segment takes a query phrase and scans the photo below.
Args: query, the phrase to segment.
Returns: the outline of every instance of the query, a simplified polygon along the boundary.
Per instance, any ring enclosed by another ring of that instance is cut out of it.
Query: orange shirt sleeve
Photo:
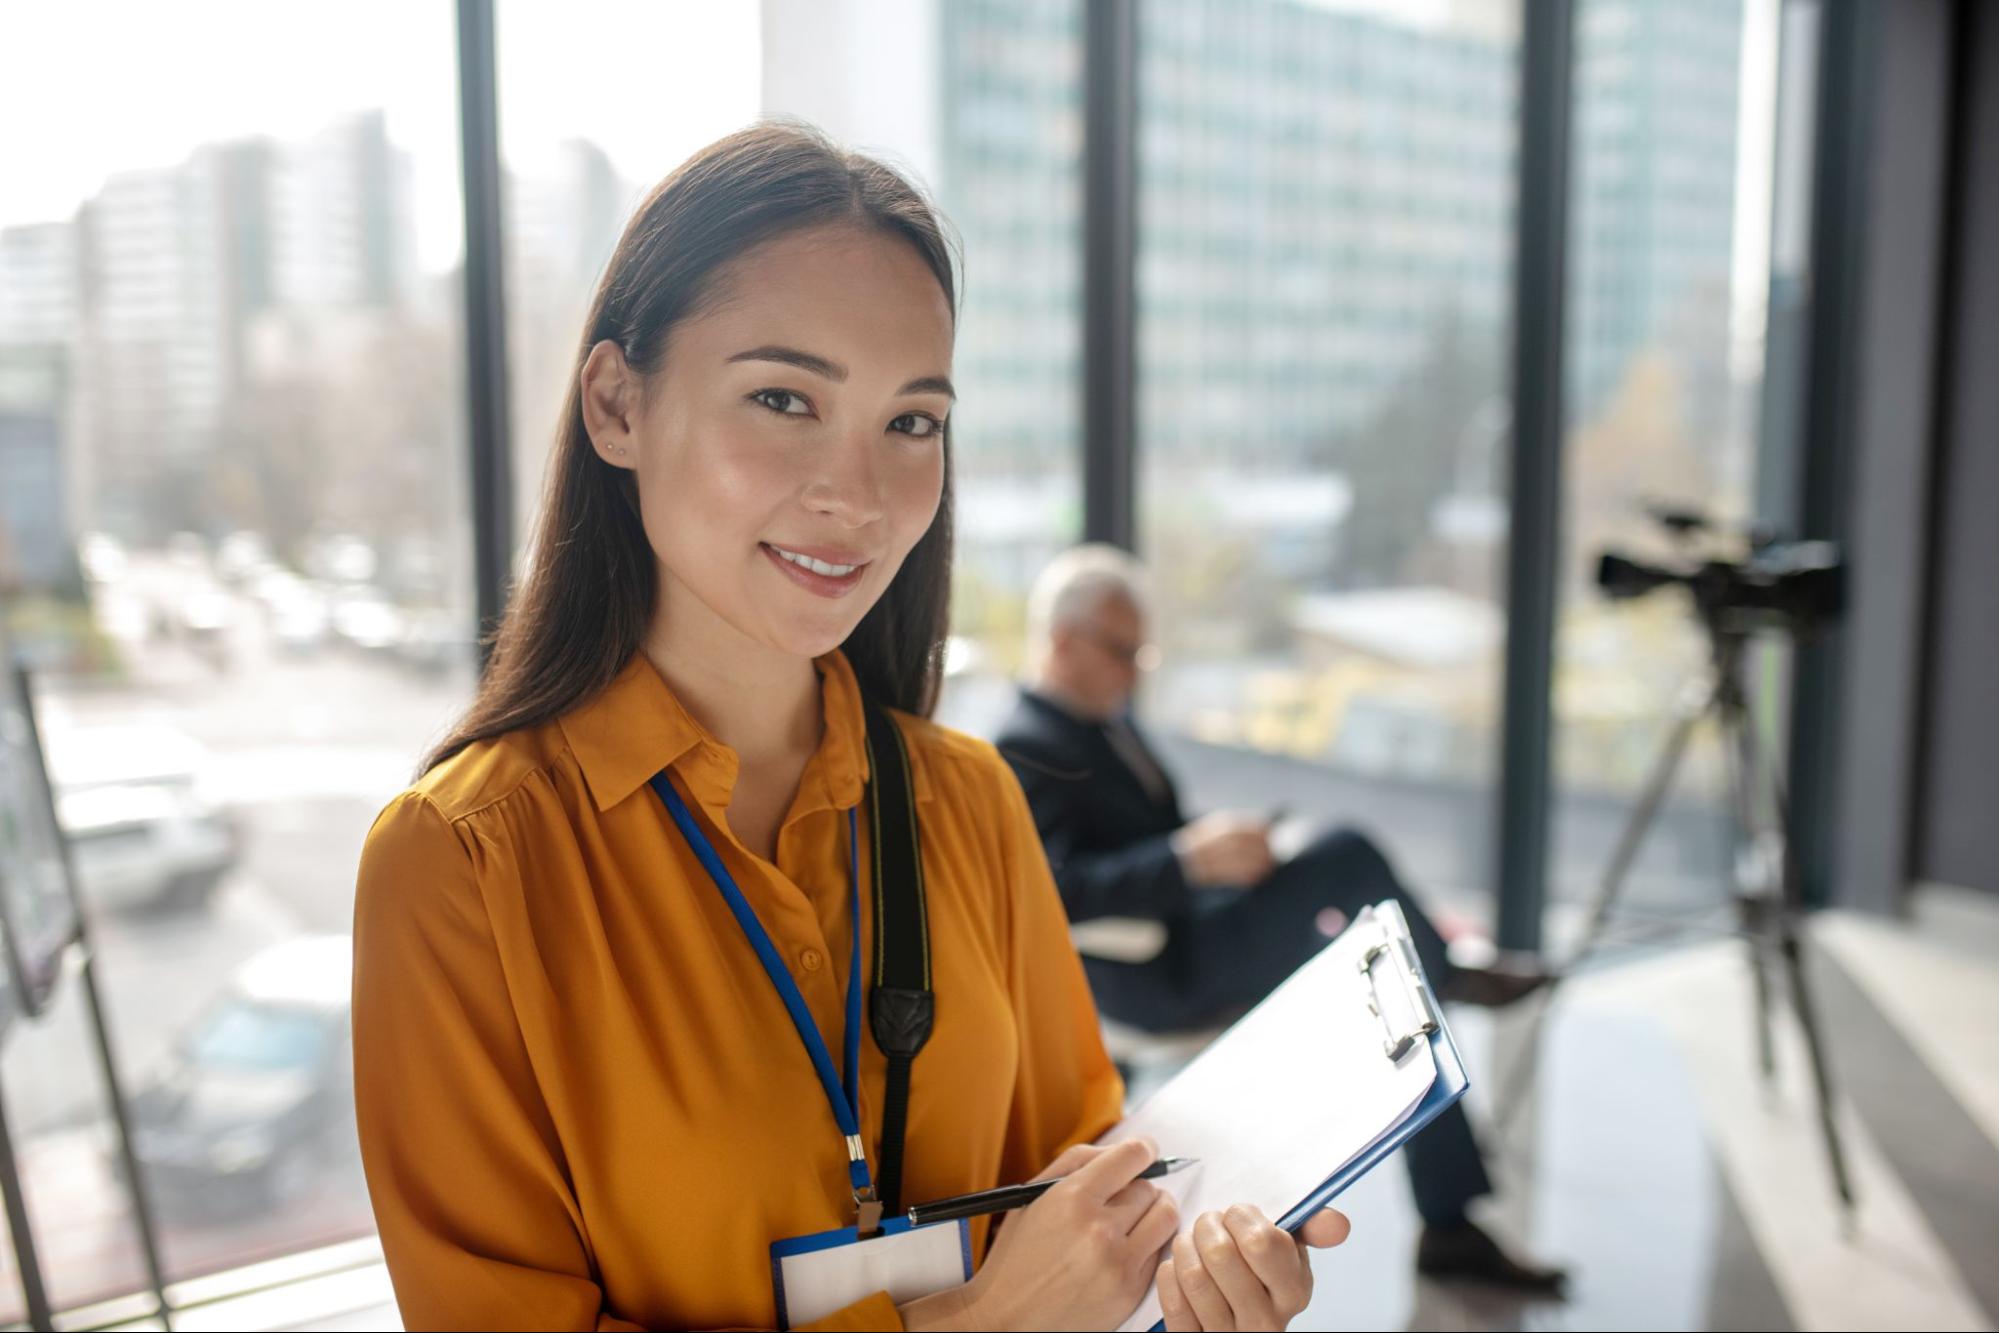
[[[604,1316],[550,1119],[530,1068],[468,852],[437,807],[419,792],[406,792],[381,812],[365,844],[357,884],[354,935],[353,1023],[357,1119],[362,1156],[386,1260],[404,1320],[410,1328],[634,1328]]]
[[[1098,1017],[1083,968],[1067,931],[1069,923],[1024,795],[1015,774],[994,752],[995,803],[1003,844],[1006,910],[1010,913],[1010,987],[1019,1037],[1020,1065],[1000,1175],[1001,1181],[1029,1180],[1070,1145],[1093,1141],[1122,1118],[1124,1084],[1103,1048]]]
[[[530,1066],[466,844],[433,803],[419,792],[405,792],[381,812],[365,844],[358,878],[354,935],[353,1023],[357,1117],[362,1155],[386,1261],[406,1327],[414,1329],[639,1329],[604,1308],[552,1123]],[[883,1293],[803,1328],[901,1328],[899,1314]]]

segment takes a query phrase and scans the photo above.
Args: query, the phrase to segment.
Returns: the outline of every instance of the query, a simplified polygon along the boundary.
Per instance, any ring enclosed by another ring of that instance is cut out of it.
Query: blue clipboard
[[[1415,952],[1404,914],[1396,903],[1385,902],[1365,910],[1383,924],[1382,940],[1364,950],[1358,964],[1373,989],[1372,1010],[1382,1019],[1383,1049],[1390,1060],[1400,1060],[1419,1043],[1426,1043],[1434,1063],[1435,1077],[1416,1105],[1376,1142],[1356,1154],[1281,1216],[1277,1225],[1293,1232],[1465,1096],[1470,1086],[1464,1063]],[[1162,1319],[1150,1326],[1155,1332],[1165,1327]]]
[[[1438,1073],[1434,1084],[1410,1115],[1381,1141],[1351,1161],[1281,1219],[1278,1225],[1288,1231],[1296,1232],[1312,1216],[1410,1140],[1446,1109],[1460,1100],[1469,1089],[1469,1082],[1453,1038],[1445,1028],[1427,1034]]]
[[[1400,1040],[1427,1040],[1435,1063],[1436,1080],[1408,1116],[1375,1145],[1353,1159],[1283,1217],[1277,1225],[1293,1232],[1379,1163],[1386,1159],[1466,1094],[1470,1085],[1460,1053],[1441,1015],[1441,1007],[1417,957],[1404,913],[1392,900],[1371,909],[1383,922],[1394,957],[1381,959],[1380,979],[1395,979],[1410,992],[1415,1021]],[[1396,1038],[1390,1037],[1391,1054]]]

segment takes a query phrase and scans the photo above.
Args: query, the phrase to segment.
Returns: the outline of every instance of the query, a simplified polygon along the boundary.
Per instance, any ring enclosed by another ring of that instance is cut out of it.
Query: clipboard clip
[[[1441,1020],[1427,989],[1422,983],[1412,940],[1392,922],[1376,917],[1382,928],[1381,938],[1364,949],[1357,966],[1370,988],[1369,1010],[1381,1019],[1385,1027],[1384,1052],[1392,1062],[1400,1062],[1416,1045],[1441,1028]]]

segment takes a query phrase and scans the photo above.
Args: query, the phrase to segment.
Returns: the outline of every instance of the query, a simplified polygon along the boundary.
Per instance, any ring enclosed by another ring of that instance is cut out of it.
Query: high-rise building
[[[1182,568],[1182,581],[1214,582],[1199,569],[1233,567],[1244,602],[1266,607],[1242,641],[1281,632],[1284,599],[1254,593],[1255,586],[1342,590],[1406,584],[1444,536],[1438,514],[1489,448],[1490,404],[1502,395],[1501,362],[1509,292],[1516,55],[1504,5],[1460,6],[1415,17],[1348,6],[1174,0],[1142,10],[1139,32],[1139,428],[1147,537]],[[1289,502],[1235,510],[1207,499],[1249,484]],[[1224,620],[1244,619],[1219,601]]]
[[[1082,158],[1082,6],[1074,0],[762,0],[762,112],[803,118],[847,144],[888,159],[933,194],[962,245],[961,310],[953,373],[960,400],[952,415],[953,462],[962,503],[957,508],[958,619],[964,628],[993,617],[1017,620],[1020,595],[1038,567],[1080,529]],[[987,592],[1012,609],[987,613]]]
[[[279,146],[268,176],[271,281],[274,300],[288,307],[398,308],[410,298],[417,282],[411,160],[389,141],[384,112],[373,110],[344,117],[304,140]]]
[[[1742,0],[1587,0],[1577,8],[1571,279],[1571,413],[1579,422],[1591,418],[1624,381],[1638,356],[1654,348],[1668,353],[1689,382],[1680,387],[1696,411],[1691,426],[1705,435],[1715,431],[1728,400],[1727,361],[1742,12]]]
[[[0,344],[65,343],[75,336],[80,288],[75,225],[65,221],[0,228]]]
[[[232,375],[232,340],[227,301],[227,235],[221,223],[213,157],[198,157],[178,167],[116,174],[79,212],[82,243],[80,321],[76,363],[80,405],[71,445],[85,457],[91,524],[125,538],[154,540],[162,519],[177,525],[204,458],[214,445]]]
[[[75,523],[76,463],[61,446],[72,409],[68,354],[78,329],[80,290],[76,227],[66,221],[0,228],[0,475],[8,480],[0,492],[0,588],[46,589],[62,582],[75,568],[68,537]]]
[[[621,177],[603,148],[586,140],[568,139],[539,161],[509,163],[505,178],[506,289],[513,448],[517,481],[515,489],[517,529],[527,536],[540,496],[537,486],[575,366],[576,343],[599,280],[641,188]]]
[[[61,444],[66,400],[67,356],[59,343],[0,339],[0,476],[7,480],[0,488],[0,592],[48,592],[74,582],[78,576],[69,503],[70,485]]]
[[[10,228],[0,235],[0,341],[67,347],[71,387],[63,428],[73,519],[78,530],[102,529],[129,540],[156,541],[179,526],[203,526],[209,514],[201,496],[233,403],[259,372],[259,348],[286,345],[269,327],[394,320],[411,304],[418,287],[409,158],[389,141],[381,111],[349,115],[301,142],[246,140],[200,146],[178,166],[117,173],[80,207],[74,221]]]
[[[970,0],[942,5],[936,83],[942,98],[937,121],[938,195],[963,244],[963,319],[956,351],[956,372],[965,400],[954,434],[966,502],[958,513],[964,563],[1004,593],[1019,594],[1046,560],[1077,536],[1081,528],[1083,167],[1082,6],[1075,0]]]
[[[1226,454],[1230,473],[1270,476],[1292,502],[1255,518],[1262,529],[1292,513],[1299,539],[1278,539],[1294,577],[1363,586],[1449,566],[1428,547],[1478,533],[1489,551],[1504,528],[1460,521],[1501,503],[1518,93],[1518,7],[1500,0],[1418,7],[1297,0],[1150,0],[1138,11],[1138,349],[1140,465],[1156,483],[1183,492],[1190,476],[1158,461]],[[1586,418],[1647,348],[1670,346],[1695,401],[1724,403],[1741,0],[1592,0],[1580,6],[1573,218],[1575,411]],[[1079,311],[1081,6],[972,2],[941,5],[939,192],[966,242],[968,310],[958,356],[980,396],[960,438],[979,441],[981,466],[1026,475],[1074,465]],[[1313,482],[1335,473],[1348,480],[1307,505]]]
[[[1454,328],[1487,339],[1507,315],[1515,63],[1510,41],[1486,27],[1412,24],[1318,5],[1172,0],[1143,8],[1140,26],[1139,190],[1140,423],[1145,448],[1199,450],[1225,440],[1246,469],[1326,465]]]

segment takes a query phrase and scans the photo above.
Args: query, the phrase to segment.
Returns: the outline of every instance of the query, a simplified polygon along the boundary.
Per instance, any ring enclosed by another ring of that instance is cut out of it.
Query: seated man
[[[1281,865],[1271,851],[1268,816],[1225,810],[1188,821],[1181,812],[1174,784],[1133,725],[1128,708],[1148,648],[1141,565],[1113,546],[1082,546],[1057,558],[1036,582],[1029,605],[1032,680],[995,741],[1023,785],[1072,923],[1103,917],[1146,918],[1166,926],[1165,948],[1147,961],[1083,958],[1101,1012],[1119,1022],[1157,1032],[1223,1024],[1244,1012],[1312,956],[1362,906],[1393,898],[1404,908],[1424,970],[1444,998],[1489,1005],[1506,1004],[1542,984],[1546,975],[1531,967],[1470,970],[1452,966],[1439,933],[1371,841],[1352,829],[1325,833]],[[1559,1291],[1563,1273],[1515,1262],[1465,1216],[1468,1203],[1491,1188],[1462,1107],[1454,1107],[1408,1144],[1407,1159],[1424,1230],[1418,1253],[1419,1270],[1435,1276],[1467,1277],[1535,1291]]]

